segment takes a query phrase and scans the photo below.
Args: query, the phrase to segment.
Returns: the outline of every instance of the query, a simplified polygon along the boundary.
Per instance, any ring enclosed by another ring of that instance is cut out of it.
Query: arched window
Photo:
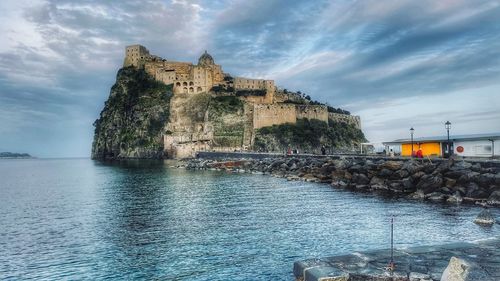
[[[194,88],[192,87],[190,87],[189,90],[190,93],[194,93]]]
[[[176,86],[180,86],[179,87],[182,85],[180,84],[182,83],[178,82],[177,81]]]
[[[183,88],[183,93],[188,93],[188,88],[186,87]]]
[[[183,86],[188,86],[187,82],[183,82]]]
[[[191,81],[190,83],[189,81],[189,85],[192,86],[195,84]]]

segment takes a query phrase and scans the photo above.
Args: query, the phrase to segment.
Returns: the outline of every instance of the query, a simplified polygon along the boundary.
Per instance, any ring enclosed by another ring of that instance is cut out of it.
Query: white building
[[[500,133],[492,133],[488,134],[453,135],[449,136],[450,148],[455,156],[464,157],[475,157],[496,158],[500,158]],[[444,157],[446,153],[448,144],[448,136],[434,136],[432,137],[421,137],[412,139],[400,139],[389,142],[384,142],[387,151],[392,150],[397,156],[399,152],[403,156],[409,156],[417,150],[422,150],[424,156]]]
[[[454,137],[453,140],[454,153],[459,156],[468,157],[500,157],[500,133],[495,134],[489,134],[475,135],[461,136],[460,138]]]

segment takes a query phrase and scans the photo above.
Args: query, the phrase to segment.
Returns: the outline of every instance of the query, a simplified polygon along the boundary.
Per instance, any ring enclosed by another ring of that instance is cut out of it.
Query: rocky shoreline
[[[437,202],[460,203],[472,203],[500,207],[500,164],[495,162],[481,161],[469,161],[450,159],[424,159],[392,159],[388,158],[372,159],[364,157],[327,157],[323,158],[311,157],[282,157],[278,158],[226,160],[202,159],[190,159],[178,166],[193,170],[203,169],[222,170],[234,172],[267,174],[292,180],[300,180],[330,184],[335,188],[340,188],[363,192],[369,192],[395,195],[415,199]]]

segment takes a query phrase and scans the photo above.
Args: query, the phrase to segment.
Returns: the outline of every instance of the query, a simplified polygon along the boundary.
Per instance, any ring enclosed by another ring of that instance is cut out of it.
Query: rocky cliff
[[[99,117],[94,123],[95,131],[91,158],[96,159],[137,158],[163,158],[163,135],[164,127],[168,120],[169,116],[170,100],[172,96],[172,87],[155,80],[142,70],[131,67],[119,69],[115,83],[111,89],[110,95]]]

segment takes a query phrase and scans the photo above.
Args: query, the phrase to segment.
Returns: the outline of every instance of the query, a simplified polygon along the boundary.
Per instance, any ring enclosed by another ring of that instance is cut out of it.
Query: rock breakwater
[[[334,188],[341,188],[364,192],[370,192],[392,194],[415,199],[439,202],[460,203],[465,202],[496,206],[500,206],[500,163],[486,161],[442,160],[390,159],[386,158],[372,159],[361,157],[328,158],[300,157],[283,157],[279,158],[229,160],[192,159],[187,161],[184,166],[188,169],[208,169],[267,174],[292,180],[301,180],[331,184]]]

